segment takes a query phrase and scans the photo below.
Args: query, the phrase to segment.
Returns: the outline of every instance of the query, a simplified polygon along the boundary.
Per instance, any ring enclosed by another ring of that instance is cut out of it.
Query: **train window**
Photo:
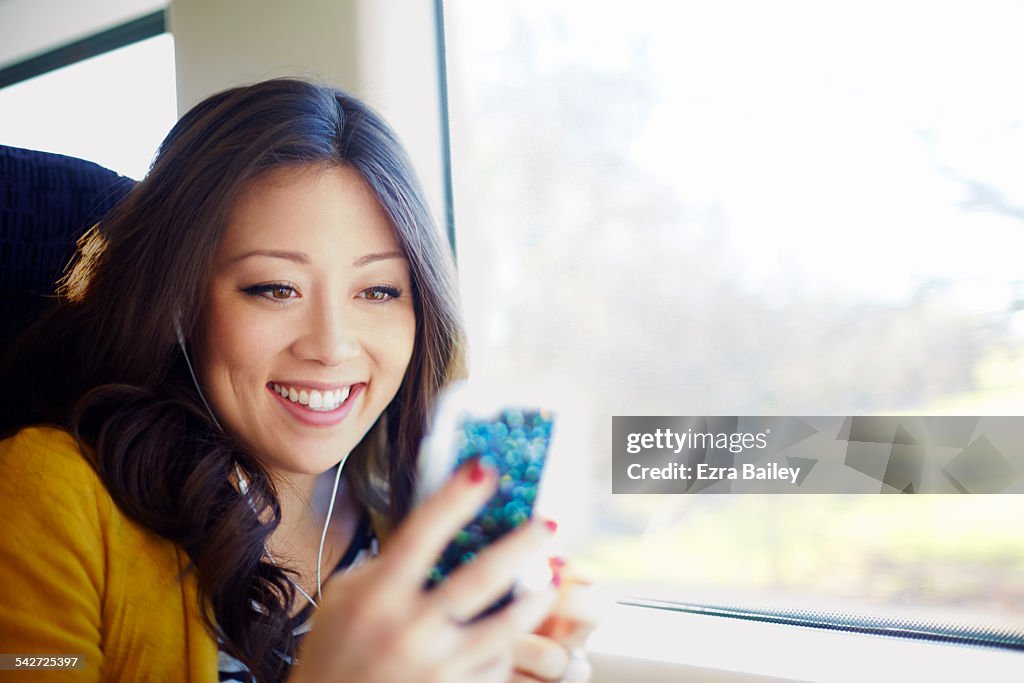
[[[1024,598],[1024,497],[1011,495],[636,495],[611,495],[611,415],[1016,415],[1024,410],[1024,198],[1018,176],[1024,148],[1024,95],[1012,86],[1024,49],[1014,30],[1024,19],[1024,7],[1011,1],[973,4],[761,2],[604,4],[449,0],[444,6],[458,252],[469,317],[474,373],[505,377],[554,372],[582,380],[595,407],[594,439],[580,444],[576,507],[588,541],[580,544],[584,567],[623,594],[663,603],[738,606],[753,619],[793,612],[866,615],[880,624],[934,624],[1021,635]]]
[[[52,152],[88,159],[124,175],[138,179],[145,175],[160,142],[177,119],[173,39],[169,33],[164,33],[7,86],[0,90],[0,144]]]

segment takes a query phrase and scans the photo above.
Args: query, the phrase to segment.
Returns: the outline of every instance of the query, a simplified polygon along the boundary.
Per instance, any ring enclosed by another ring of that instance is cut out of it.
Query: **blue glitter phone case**
[[[429,577],[430,583],[439,583],[461,564],[472,561],[483,548],[530,519],[548,452],[554,419],[548,410],[510,408],[490,416],[463,415],[459,422],[454,469],[479,456],[481,463],[498,470],[499,478],[498,490],[472,521],[458,533],[445,549]]]
[[[420,457],[420,479],[417,498],[421,500],[437,489],[456,469],[475,457],[498,472],[498,489],[477,514],[448,544],[427,578],[428,588],[437,585],[462,564],[473,561],[479,552],[532,517],[549,457],[556,424],[556,410],[532,397],[527,401],[512,399],[502,406],[494,397],[459,386],[446,393],[430,436],[424,443]],[[509,595],[484,613],[488,613],[508,602]]]

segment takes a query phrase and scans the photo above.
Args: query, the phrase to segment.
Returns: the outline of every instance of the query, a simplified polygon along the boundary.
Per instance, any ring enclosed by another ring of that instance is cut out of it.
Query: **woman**
[[[463,372],[463,337],[447,250],[430,221],[421,192],[396,138],[374,112],[343,92],[284,78],[214,95],[187,113],[166,138],[148,175],[79,245],[78,259],[61,286],[59,302],[6,356],[3,386],[8,387],[0,420],[0,498],[10,501],[0,523],[1,640],[7,651],[81,655],[94,680],[181,680],[245,679],[247,671],[259,681],[478,681],[586,679],[586,669],[568,655],[586,633],[557,619],[554,588],[530,591],[493,616],[470,619],[507,590],[514,568],[538,554],[555,524],[534,520],[501,541],[432,592],[422,590],[423,578],[445,544],[494,490],[494,474],[477,464],[464,468],[440,493],[413,512],[414,458],[437,392]]]

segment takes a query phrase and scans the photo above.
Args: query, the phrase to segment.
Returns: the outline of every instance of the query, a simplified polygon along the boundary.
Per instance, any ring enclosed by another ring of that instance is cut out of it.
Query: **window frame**
[[[0,89],[31,79],[76,63],[162,34],[167,32],[166,10],[162,9],[102,31],[97,32],[35,56],[23,59],[0,69]]]
[[[1019,652],[988,647],[962,646],[893,636],[873,635],[667,611],[647,606],[620,603],[607,606],[589,647],[595,671],[593,683],[608,683],[629,679],[654,683],[688,681],[732,683],[770,681],[842,681],[891,680],[966,681],[982,676],[997,681],[999,673],[1019,670],[1024,660]]]

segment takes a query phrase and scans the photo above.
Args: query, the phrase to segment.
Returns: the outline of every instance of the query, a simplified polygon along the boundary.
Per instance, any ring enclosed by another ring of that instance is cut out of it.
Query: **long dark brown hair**
[[[357,170],[379,200],[410,263],[416,322],[413,356],[397,395],[347,461],[346,476],[360,504],[400,520],[411,506],[415,456],[438,390],[464,371],[464,342],[449,251],[433,224],[417,180],[395,135],[378,115],[360,101],[340,91],[300,80],[278,79],[221,92],[198,104],[175,125],[161,146],[148,175],[105,218],[79,241],[78,256],[59,288],[57,303],[13,344],[3,364],[0,433],[8,434],[30,424],[52,423],[73,433],[119,507],[130,517],[186,549],[207,607],[207,626],[261,683],[284,680],[288,668],[280,653],[292,655],[295,648],[289,611],[296,594],[282,569],[264,560],[264,545],[280,521],[280,507],[273,481],[258,459],[216,428],[192,382],[173,329],[178,317],[186,338],[197,323],[213,255],[239,195],[258,178],[279,167],[341,165]],[[255,511],[236,490],[230,478],[236,463],[246,474]]]

